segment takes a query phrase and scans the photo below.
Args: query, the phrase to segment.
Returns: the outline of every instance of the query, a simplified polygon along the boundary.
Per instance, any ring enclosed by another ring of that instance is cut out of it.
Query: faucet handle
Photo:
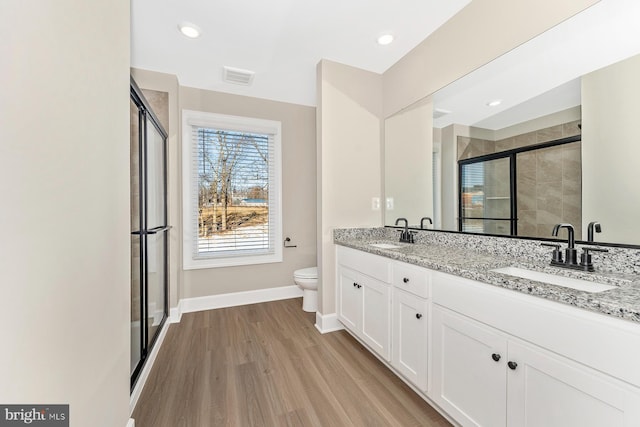
[[[583,247],[582,250],[583,250],[583,254],[585,254],[589,255],[589,252],[603,252],[605,253],[610,251],[607,249],[598,248],[594,247]]]
[[[580,265],[582,268],[588,271],[594,271],[594,268],[590,252],[609,252],[608,249],[604,249],[592,247],[583,247],[583,253],[581,254]]]
[[[561,245],[559,244],[545,243],[541,243],[542,247],[543,246],[553,247],[554,249],[552,253],[552,264],[561,263],[559,264],[563,263],[562,253],[560,250]]]

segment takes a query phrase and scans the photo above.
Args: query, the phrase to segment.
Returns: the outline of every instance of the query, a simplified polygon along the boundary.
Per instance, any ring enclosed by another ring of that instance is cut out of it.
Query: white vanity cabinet
[[[507,326],[499,308],[501,304],[511,303],[504,311],[521,312],[526,315],[528,310],[518,305],[527,302],[517,299],[509,300],[509,296],[492,294],[491,289],[487,296],[498,300],[482,308],[484,300],[480,296],[486,285],[458,278],[453,279],[440,274],[434,285],[434,303],[432,309],[432,387],[429,397],[463,426],[531,426],[560,427],[635,426],[640,425],[640,389],[559,353],[563,346],[553,344],[554,339],[544,340],[543,335],[556,336],[569,343],[576,337],[581,340],[589,330],[580,331],[581,327],[589,328],[589,324],[557,324],[554,329],[535,328],[536,318],[513,318]],[[539,334],[540,339],[528,343],[515,335],[503,331],[509,328],[520,331],[529,338]],[[485,321],[490,320],[496,327],[464,315],[465,311],[476,314]],[[461,292],[481,305],[465,310],[463,305],[471,303]],[[597,334],[592,344],[596,352],[605,353],[596,346],[607,344],[599,342]],[[543,306],[539,314],[554,317],[554,312]],[[555,351],[536,345],[536,341],[543,342]],[[608,364],[616,364],[616,356],[609,356]],[[449,305],[456,311],[446,308],[440,304]],[[528,330],[520,324],[530,324]],[[606,363],[601,365],[597,367],[606,369]]]
[[[394,261],[393,268],[393,296],[392,319],[392,366],[402,375],[421,390],[425,392],[427,391],[429,313],[429,307],[428,298],[431,275],[429,270]]]
[[[390,360],[391,266],[391,261],[385,258],[346,248],[338,247],[338,317],[342,324],[385,360]]]
[[[640,426],[640,325],[631,322],[456,276],[435,271],[360,251],[337,246],[338,317],[346,327],[418,391],[424,399],[433,404],[462,426],[513,427],[527,426],[562,427]]]

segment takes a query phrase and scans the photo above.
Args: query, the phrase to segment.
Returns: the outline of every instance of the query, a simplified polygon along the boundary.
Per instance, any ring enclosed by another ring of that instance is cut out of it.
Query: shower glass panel
[[[166,225],[166,209],[165,178],[166,174],[165,167],[165,141],[162,135],[151,120],[147,119],[146,127],[147,131],[146,136],[146,192],[147,200],[146,211],[147,228],[152,229]]]
[[[130,375],[132,375],[142,360],[142,323],[141,302],[140,261],[140,236],[131,235],[131,242],[132,259],[131,270],[131,354]]]
[[[141,280],[140,235],[131,235],[131,298],[130,329],[131,349],[130,374],[132,375],[141,362],[142,358],[142,343]],[[130,100],[130,216],[131,231],[141,229],[140,218],[140,158],[139,154],[140,148],[140,130],[139,109],[135,102]]]
[[[461,164],[460,171],[460,231],[504,235],[514,235],[515,222],[512,218],[511,165],[511,156]]]
[[[167,239],[166,238],[166,232],[159,232],[159,233],[147,235],[147,320],[147,329],[148,345],[151,345],[164,319],[166,302],[165,285],[167,276],[165,260]]]

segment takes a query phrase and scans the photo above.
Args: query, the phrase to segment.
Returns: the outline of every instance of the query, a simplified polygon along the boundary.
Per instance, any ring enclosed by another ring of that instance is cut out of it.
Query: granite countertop
[[[358,237],[353,235],[334,236],[334,242],[339,245],[348,247],[434,270],[509,289],[636,322],[640,322],[640,276],[633,274],[619,274],[604,272],[589,273],[554,267],[542,261],[538,263],[532,261],[494,255],[484,252],[479,248],[474,250],[453,245],[426,243],[403,243],[379,236]],[[491,271],[494,269],[513,266],[556,275],[615,285],[614,289],[593,293],[516,277]],[[372,243],[386,243],[400,247],[393,249],[384,249],[371,246]]]

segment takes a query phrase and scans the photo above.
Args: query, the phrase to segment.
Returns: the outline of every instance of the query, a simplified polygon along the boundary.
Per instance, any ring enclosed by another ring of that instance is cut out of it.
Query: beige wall
[[[434,218],[433,205],[432,161],[433,139],[432,116],[433,106],[429,99],[419,103],[419,104],[390,117],[385,120],[384,131],[385,199],[393,198],[393,209],[385,209],[385,225],[394,225],[397,217],[405,217],[411,225],[418,225],[422,217]]]
[[[600,0],[572,0],[559,2],[555,0],[541,0],[534,2],[527,2],[508,0],[473,0],[470,4],[458,13],[384,73],[383,81],[384,97],[384,118],[432,93],[568,18]]]
[[[179,137],[179,128],[180,116],[178,104],[179,88],[177,77],[174,75],[137,69],[131,69],[131,74],[140,88],[155,91],[168,93],[168,125],[163,123],[168,136],[168,224],[173,226],[169,233],[169,307],[177,307],[179,300],[182,280],[181,257],[181,200],[180,195],[181,183],[180,167],[181,163]],[[159,115],[159,120],[164,114],[158,111],[154,111]]]
[[[333,229],[340,227],[359,227],[380,226],[382,222],[381,210],[372,210],[372,198],[381,196],[382,176],[381,149],[382,79],[380,75],[323,59],[318,65],[318,194],[319,214],[317,223],[320,285],[319,311],[323,314],[335,313],[335,247],[333,243]]]
[[[583,169],[591,173],[584,173],[582,186],[583,216],[585,225],[592,221],[599,221],[602,225],[602,233],[595,236],[597,241],[636,244],[640,241],[638,222],[640,211],[640,199],[638,195],[640,147],[638,143],[638,117],[640,117],[640,106],[637,95],[640,91],[640,55],[584,76],[582,80],[582,108],[583,118],[582,161]]]
[[[297,248],[283,249],[284,262],[280,263],[184,271],[184,277],[181,298],[188,298],[219,294],[293,285],[293,272],[297,269],[316,265],[316,177],[315,108],[304,106],[184,87],[179,88],[180,109],[192,110],[280,121],[282,125],[282,162],[283,238],[288,236]]]
[[[129,177],[129,1],[121,0],[68,1],[25,1],[3,0],[0,15],[0,180],[2,239],[0,247],[0,317],[2,348],[0,352],[0,403],[38,404],[57,403],[70,404],[71,426],[125,427],[129,416],[129,294],[130,274]]]

